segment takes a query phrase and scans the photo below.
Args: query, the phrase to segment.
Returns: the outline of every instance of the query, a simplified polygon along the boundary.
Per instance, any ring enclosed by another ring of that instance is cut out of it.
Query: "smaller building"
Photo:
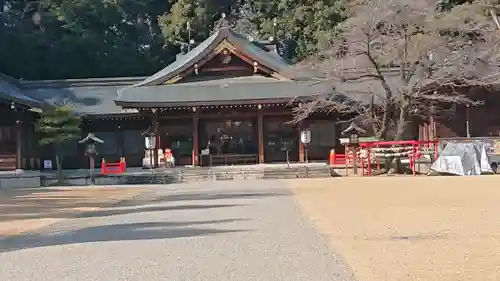
[[[38,154],[37,149],[38,148],[33,126],[41,107],[43,106],[43,102],[33,98],[25,94],[20,87],[18,81],[7,76],[0,74],[0,166],[0,170],[13,170],[25,168],[35,168],[40,165],[36,163]]]

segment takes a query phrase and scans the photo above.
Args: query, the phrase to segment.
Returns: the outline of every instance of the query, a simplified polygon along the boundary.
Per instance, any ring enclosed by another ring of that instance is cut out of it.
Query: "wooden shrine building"
[[[335,119],[327,116],[318,116],[301,124],[292,124],[292,109],[301,104],[291,101],[298,97],[304,100],[329,89],[315,85],[316,81],[301,79],[291,75],[290,66],[276,51],[275,44],[251,41],[224,26],[186,54],[179,54],[176,61],[149,77],[39,81],[11,81],[11,85],[27,96],[46,104],[71,104],[84,118],[83,133],[91,132],[104,141],[99,149],[100,157],[113,161],[125,156],[128,166],[142,166],[144,154],[144,133],[149,130],[157,134],[157,147],[163,149],[170,148],[176,158],[177,165],[203,165],[202,152],[210,151],[212,165],[251,164],[277,162],[285,162],[288,157],[291,162],[305,162],[304,147],[299,141],[300,130],[306,126],[312,131],[312,140],[308,150],[310,160],[327,160],[329,151],[335,146],[340,129],[336,127]],[[20,152],[20,168],[38,168],[45,159],[52,159],[51,151],[43,148],[36,156],[27,150]],[[86,167],[86,159],[83,155],[83,149],[75,143],[66,148],[64,168]]]
[[[128,166],[142,167],[145,154],[144,133],[148,131],[156,133],[157,148],[171,149],[178,165],[195,165],[206,164],[205,152],[210,151],[213,165],[223,165],[284,162],[288,159],[292,162],[305,162],[305,149],[298,139],[302,128],[309,128],[311,132],[311,142],[308,146],[308,159],[312,161],[327,161],[330,150],[344,148],[339,143],[341,129],[336,116],[331,114],[317,114],[298,124],[291,123],[293,109],[316,95],[330,92],[332,87],[292,73],[290,64],[277,54],[275,44],[271,42],[254,42],[224,26],[186,54],[178,55],[176,61],[149,77],[82,79],[31,81],[19,80],[0,75],[0,110],[5,118],[0,118],[0,169],[40,169],[44,160],[53,160],[55,156],[50,149],[39,149],[34,132],[34,122],[41,107],[65,104],[71,105],[76,113],[83,116],[82,135],[92,132],[105,142],[98,148],[100,157],[113,162],[125,156]],[[75,140],[65,148],[64,168],[83,168],[88,166],[83,148]],[[368,97],[380,86],[372,81],[361,81],[350,89],[347,83],[336,91]],[[414,133],[414,137],[431,138],[442,136],[431,121]],[[456,132],[464,128],[463,124],[457,124]],[[446,130],[445,136],[454,135]],[[489,123],[500,124],[496,119]]]

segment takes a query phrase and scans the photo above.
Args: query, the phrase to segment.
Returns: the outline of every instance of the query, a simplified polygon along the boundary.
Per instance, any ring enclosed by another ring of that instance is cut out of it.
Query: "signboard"
[[[375,137],[359,137],[359,142],[372,142],[377,141],[380,140]],[[340,143],[344,145],[349,143],[349,138],[341,138],[339,139]]]
[[[44,165],[44,169],[52,169],[52,161],[50,160],[44,160],[43,165]]]
[[[202,156],[206,155],[210,155],[210,149],[208,148],[204,149],[201,150],[201,155],[204,155]]]
[[[311,131],[308,129],[303,129],[301,132],[301,138],[300,138],[302,143],[307,145],[308,144],[311,142]]]

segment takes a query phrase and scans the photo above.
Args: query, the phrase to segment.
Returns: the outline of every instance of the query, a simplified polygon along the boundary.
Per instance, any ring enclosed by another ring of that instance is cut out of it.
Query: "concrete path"
[[[145,280],[149,281],[164,280],[215,280],[220,281],[233,280],[242,281],[287,280],[321,281],[326,280],[351,280],[351,273],[328,247],[328,243],[316,231],[310,222],[302,216],[300,209],[296,206],[291,191],[281,181],[231,181],[186,185],[171,185],[151,188],[153,192],[145,193],[118,206],[84,213],[77,218],[66,219],[35,234],[0,239],[0,281],[24,280],[39,281],[93,280],[98,281]]]

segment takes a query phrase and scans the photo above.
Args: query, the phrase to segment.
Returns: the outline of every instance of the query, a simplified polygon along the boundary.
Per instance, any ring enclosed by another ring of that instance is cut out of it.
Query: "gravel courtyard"
[[[88,281],[149,280],[215,280],[219,281],[232,280],[284,280],[288,281],[299,280],[351,280],[352,274],[342,261],[342,257],[334,252],[297,207],[291,191],[283,181],[231,181],[151,187],[131,200],[125,201],[116,206],[83,212],[28,234],[0,238],[0,281],[24,280],[57,281],[83,280]]]
[[[288,181],[293,186],[297,201],[308,216],[312,218],[319,229],[343,255],[344,259],[351,267],[358,280],[377,281],[419,281],[500,280],[500,176],[445,177],[402,177],[343,178]]]

